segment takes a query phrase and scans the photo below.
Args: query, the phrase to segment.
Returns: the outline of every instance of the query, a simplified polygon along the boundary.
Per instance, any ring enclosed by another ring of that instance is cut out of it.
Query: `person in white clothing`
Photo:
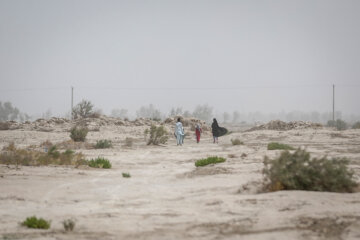
[[[177,142],[177,145],[181,145],[183,144],[184,132],[184,131],[180,118],[179,119],[178,117],[177,122],[175,126],[175,134]]]

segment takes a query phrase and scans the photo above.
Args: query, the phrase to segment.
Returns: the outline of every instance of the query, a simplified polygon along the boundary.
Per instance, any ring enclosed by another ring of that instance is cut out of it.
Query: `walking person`
[[[180,117],[179,119],[178,117],[177,122],[175,126],[175,133],[174,133],[176,137],[177,143],[177,145],[182,145],[183,143],[184,133],[184,129],[182,125]]]
[[[198,144],[200,142],[200,138],[202,131],[202,130],[199,124],[197,123],[195,127],[196,140]]]
[[[213,143],[218,143],[218,137],[222,136],[226,134],[227,134],[228,130],[225,128],[219,126],[216,119],[214,117],[213,121],[212,125],[211,125],[213,137]]]

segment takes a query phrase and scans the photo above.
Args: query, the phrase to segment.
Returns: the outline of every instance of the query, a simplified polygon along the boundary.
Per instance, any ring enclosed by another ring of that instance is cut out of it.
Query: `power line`
[[[145,90],[200,90],[207,91],[232,90],[255,89],[280,89],[299,88],[332,87],[332,84],[300,84],[296,85],[286,84],[282,85],[276,84],[271,84],[267,85],[241,85],[229,87],[127,87],[105,86],[76,86],[77,89],[84,90],[88,89],[101,90],[116,90],[125,91],[130,90],[128,91]],[[31,91],[64,90],[69,88],[67,87],[43,87],[39,88],[16,88],[0,89],[1,92]],[[360,84],[335,84],[339,87],[360,87]]]

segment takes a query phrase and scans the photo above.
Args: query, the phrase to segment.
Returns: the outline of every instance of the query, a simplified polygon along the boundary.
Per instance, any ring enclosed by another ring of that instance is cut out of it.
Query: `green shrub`
[[[88,163],[89,166],[95,168],[104,168],[108,169],[112,167],[111,163],[109,162],[110,161],[104,158],[99,157],[95,159],[91,159]]]
[[[212,164],[221,163],[226,161],[226,159],[221,157],[213,156],[214,157],[210,157],[203,159],[197,160],[195,163],[195,165],[196,167],[203,166],[210,164]]]
[[[346,130],[347,128],[347,123],[344,121],[340,119],[338,119],[335,121],[330,120],[327,122],[327,126],[330,127],[334,127],[338,130],[340,131],[342,130]]]
[[[164,144],[167,142],[168,138],[167,134],[168,134],[166,130],[163,126],[155,127],[157,126],[153,125],[150,127],[149,134],[150,132],[150,137],[147,144],[149,145],[153,144],[154,145]]]
[[[106,140],[101,140],[97,141],[95,147],[96,149],[100,149],[111,148],[112,146],[112,142],[109,140],[104,139]]]
[[[272,142],[268,144],[267,149],[270,150],[294,150],[294,148],[293,147],[286,144],[283,144],[275,142]]]
[[[130,178],[132,176],[128,173],[122,173],[122,176],[125,178]]]
[[[233,145],[243,145],[244,144],[240,139],[236,138],[237,139],[231,139],[232,146]]]
[[[360,122],[355,122],[352,127],[354,129],[360,129]]]
[[[39,219],[34,216],[30,217],[28,217],[23,223],[22,221],[22,225],[28,227],[28,228],[45,229],[49,229],[51,224],[50,221],[48,221],[42,218],[39,218]]]
[[[56,150],[56,146],[54,145],[55,146],[51,146],[48,152],[48,156],[49,155],[54,158],[56,159],[60,157],[60,152]]]
[[[66,219],[68,220],[65,220],[61,223],[63,223],[63,228],[64,226],[65,231],[73,231],[73,230],[75,227],[75,221],[71,219]]]
[[[84,142],[87,134],[88,132],[89,131],[87,127],[82,127],[74,126],[70,131],[70,137],[73,141],[78,142]]]
[[[325,156],[319,159],[315,158],[310,159],[310,154],[304,150],[299,149],[292,153],[286,151],[282,152],[280,156],[272,160],[265,156],[264,161],[264,167],[263,171],[265,178],[265,188],[270,191],[285,190],[300,190],[319,191],[342,192],[352,192],[358,184],[353,179],[354,173],[347,168],[348,160],[344,158],[339,158],[327,159]]]

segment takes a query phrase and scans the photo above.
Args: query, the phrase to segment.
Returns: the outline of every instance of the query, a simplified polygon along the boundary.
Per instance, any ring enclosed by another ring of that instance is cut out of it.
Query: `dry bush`
[[[263,171],[265,178],[265,189],[269,191],[286,190],[301,190],[318,191],[341,192],[353,192],[358,185],[353,178],[353,171],[349,170],[347,167],[349,161],[345,158],[337,158],[327,159],[325,156],[319,159],[315,158],[310,159],[310,154],[304,150],[299,149],[292,153],[287,150],[281,153],[279,157],[272,160],[265,156],[264,161],[264,167]]]
[[[95,145],[95,149],[101,149],[110,148],[112,147],[112,143],[111,140],[103,139],[105,140],[98,140]]]
[[[65,231],[73,231],[73,230],[75,227],[75,220],[71,219],[66,219],[68,220],[65,220],[61,223],[63,223],[63,228],[64,226]]]
[[[165,144],[167,142],[168,138],[167,134],[168,134],[166,130],[163,126],[156,127],[155,125],[152,125],[150,128],[149,132],[150,136],[147,144],[150,145],[152,144],[153,145]]]
[[[49,151],[47,153],[38,151],[22,149],[17,149],[13,142],[7,145],[0,154],[0,163],[2,164],[31,166],[51,165],[73,165],[77,166],[82,164],[84,157],[81,153],[75,153],[71,150],[67,150],[63,152],[59,152],[55,146],[50,147]]]
[[[10,124],[7,122],[0,122],[0,130],[9,130],[10,128]]]
[[[244,144],[240,139],[236,138],[237,139],[231,139],[232,146],[233,145],[243,145]]]
[[[75,106],[72,110],[72,112],[74,119],[82,118],[86,118],[92,116],[90,115],[94,114],[93,109],[94,106],[93,105],[90,101],[84,100],[83,100]]]
[[[70,138],[76,142],[84,142],[87,134],[89,130],[88,129],[87,127],[80,126],[76,126],[72,128],[71,127],[70,134]]]

